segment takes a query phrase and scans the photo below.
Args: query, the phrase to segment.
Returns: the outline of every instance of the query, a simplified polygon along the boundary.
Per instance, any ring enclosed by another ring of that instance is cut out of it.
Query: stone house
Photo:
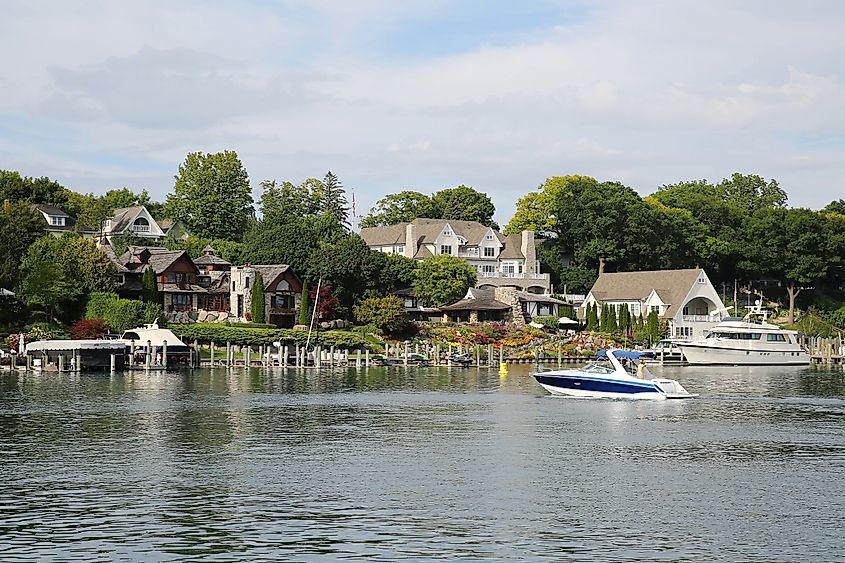
[[[668,323],[671,337],[692,338],[701,336],[725,317],[726,308],[703,268],[688,269],[610,273],[602,273],[591,289],[578,313],[580,318],[584,319],[587,305],[608,305],[616,308],[617,313],[622,306],[627,305],[631,314],[645,317],[652,311]]]
[[[397,254],[420,261],[427,257],[448,254],[461,258],[477,270],[477,287],[481,289],[492,289],[498,287],[508,287],[534,293],[548,293],[551,289],[550,275],[541,273],[537,258],[535,237],[533,231],[524,231],[520,234],[506,235],[475,221],[462,221],[418,218],[413,221],[382,227],[363,228],[360,234],[370,248],[389,254]]]
[[[486,289],[470,288],[464,298],[454,303],[440,307],[443,317],[442,322],[466,322],[473,323],[489,321],[523,326],[535,316],[546,315],[559,316],[559,307],[567,304],[549,296],[520,291],[511,287],[499,287],[492,289]]]
[[[290,328],[297,324],[297,316],[301,305],[302,291],[302,282],[289,265],[249,265],[231,268],[231,284],[230,299],[232,315],[244,323],[252,320],[250,316],[252,296],[252,289],[257,273],[261,273],[263,280],[265,299],[265,322],[284,328]]]

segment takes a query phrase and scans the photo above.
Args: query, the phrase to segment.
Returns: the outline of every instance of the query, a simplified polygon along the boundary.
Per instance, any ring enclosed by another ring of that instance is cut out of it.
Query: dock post
[[[440,364],[440,345],[436,344],[434,348],[434,364],[437,366],[441,365]]]
[[[329,367],[333,368],[335,364],[335,346],[331,346],[330,348]]]
[[[500,343],[499,352],[499,366],[503,365],[504,351],[504,345]]]
[[[280,364],[285,368],[289,367],[288,366],[288,345],[284,345],[282,349],[283,356],[280,359]]]
[[[250,346],[246,346],[243,350],[244,358],[244,364],[246,370],[250,367],[251,355],[251,348]]]
[[[110,358],[110,373],[113,374],[116,372],[116,355],[111,353]]]
[[[295,367],[298,368],[300,367],[300,348],[298,343],[295,343],[295,349],[294,347],[295,353]]]
[[[59,355],[57,360],[58,370],[60,373],[64,371],[64,355],[62,354],[63,355]]]
[[[477,362],[476,367],[481,367],[481,356],[480,347],[476,344],[475,346],[474,344],[476,355],[476,360]]]
[[[406,341],[404,344],[404,359],[403,363],[406,367],[408,366],[409,346],[409,342]]]
[[[321,367],[322,363],[322,350],[321,348],[318,344],[315,348],[314,353],[314,367],[319,368]]]
[[[231,342],[227,340],[226,345],[226,363],[227,367],[231,367]]]
[[[452,363],[451,361],[452,351],[452,345],[450,342],[449,347],[449,349],[447,357],[447,367],[451,367]]]
[[[369,349],[366,349],[365,352],[365,367],[370,367],[370,353]]]
[[[32,371],[32,357],[28,355],[26,355],[26,370],[27,372]]]
[[[215,342],[212,340],[210,343],[210,348],[211,364],[212,368],[215,364]]]
[[[149,339],[147,342],[145,360],[146,369],[149,370],[152,364],[152,349],[151,342]]]
[[[135,345],[135,341],[134,339],[130,341],[130,347],[129,364],[130,368],[134,367]]]
[[[162,354],[162,367],[166,369],[167,367],[167,343],[166,338],[164,341],[163,339]]]
[[[493,365],[493,346],[492,344],[488,344],[487,357],[487,366],[490,367]]]

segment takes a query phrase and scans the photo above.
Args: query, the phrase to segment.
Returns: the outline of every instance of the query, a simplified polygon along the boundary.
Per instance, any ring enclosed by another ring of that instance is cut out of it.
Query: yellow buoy
[[[504,376],[508,375],[508,371],[507,364],[503,362],[501,362],[499,368],[499,374],[500,376]]]

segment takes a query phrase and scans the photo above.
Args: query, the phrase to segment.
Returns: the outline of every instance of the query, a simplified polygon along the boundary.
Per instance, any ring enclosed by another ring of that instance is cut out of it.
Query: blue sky
[[[360,213],[385,194],[409,188],[427,193],[464,183],[491,194],[503,225],[512,214],[516,200],[554,174],[583,174],[624,183],[647,195],[664,183],[703,178],[718,181],[736,171],[777,179],[790,195],[790,204],[818,208],[845,195],[845,75],[841,55],[845,50],[845,4],[839,2],[685,1],[670,0],[567,2],[448,1],[338,1],[168,2],[163,0],[135,3],[97,1],[9,2],[0,25],[0,50],[5,56],[0,82],[0,168],[53,177],[74,190],[98,193],[124,186],[164,199],[187,152],[235,149],[249,172],[257,196],[262,179],[298,181],[333,170],[355,193]]]

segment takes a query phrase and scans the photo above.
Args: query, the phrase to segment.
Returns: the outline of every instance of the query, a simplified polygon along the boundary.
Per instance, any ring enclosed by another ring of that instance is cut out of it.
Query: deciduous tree
[[[488,195],[465,185],[460,185],[454,188],[445,189],[435,193],[432,197],[432,202],[438,218],[448,220],[476,221],[484,225],[499,229],[498,225],[492,220],[495,212],[495,207]]]
[[[444,254],[427,258],[420,263],[417,269],[414,284],[414,288],[417,298],[428,306],[441,306],[459,300],[465,296],[469,288],[475,285],[477,274],[476,270],[466,262],[454,256]]]
[[[417,218],[439,218],[431,197],[415,191],[403,191],[397,194],[390,194],[378,200],[367,216],[360,223],[360,227],[373,227],[393,225],[404,222],[410,222]]]

